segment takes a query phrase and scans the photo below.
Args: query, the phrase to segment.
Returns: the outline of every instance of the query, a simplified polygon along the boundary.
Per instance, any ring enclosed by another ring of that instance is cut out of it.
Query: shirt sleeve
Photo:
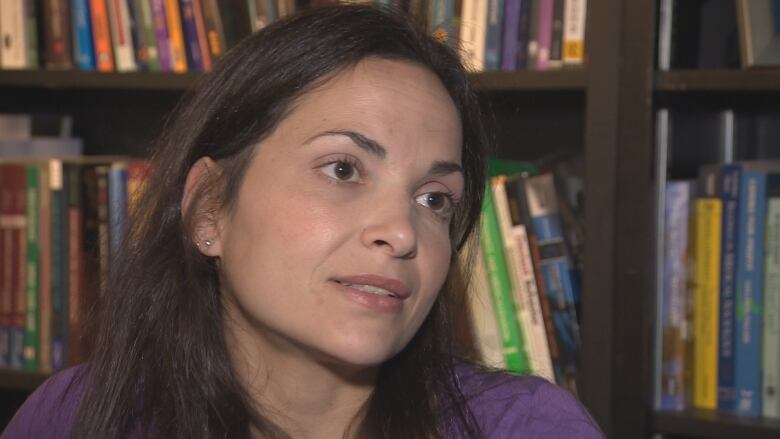
[[[35,390],[18,410],[1,435],[0,439],[51,438],[61,438],[66,437],[70,434],[80,398],[80,375],[78,371],[81,367],[75,367],[62,372],[50,378]]]

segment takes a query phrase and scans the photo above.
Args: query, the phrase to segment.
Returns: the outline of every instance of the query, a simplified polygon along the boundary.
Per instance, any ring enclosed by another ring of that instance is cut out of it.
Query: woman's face
[[[408,62],[370,59],[340,74],[303,97],[269,137],[259,145],[245,176],[234,208],[219,217],[212,252],[220,259],[221,280],[229,332],[259,349],[265,359],[280,355],[333,364],[375,367],[400,351],[411,339],[427,315],[447,275],[451,254],[449,226],[453,209],[463,192],[464,183],[461,168],[461,126],[457,110],[440,81],[431,72]]]

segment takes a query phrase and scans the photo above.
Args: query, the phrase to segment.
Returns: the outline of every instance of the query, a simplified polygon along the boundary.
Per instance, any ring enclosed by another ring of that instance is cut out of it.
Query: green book
[[[25,277],[26,287],[26,303],[24,345],[24,366],[26,370],[34,371],[38,369],[39,357],[38,358],[39,340],[40,311],[38,302],[39,296],[39,238],[40,202],[40,171],[37,164],[27,164],[26,169],[26,216],[27,220],[26,241],[26,273]]]
[[[485,199],[482,210],[482,219],[480,229],[480,241],[487,273],[491,297],[493,301],[498,327],[507,368],[509,371],[527,374],[531,372],[530,363],[523,342],[522,336],[512,295],[512,287],[505,258],[498,220],[496,216],[492,192],[488,186],[485,193]]]
[[[147,55],[147,69],[150,71],[160,71],[160,63],[156,37],[154,29],[153,15],[150,2],[145,0],[135,0],[136,10],[136,24],[139,28],[140,32],[143,36],[143,42],[146,47]]]

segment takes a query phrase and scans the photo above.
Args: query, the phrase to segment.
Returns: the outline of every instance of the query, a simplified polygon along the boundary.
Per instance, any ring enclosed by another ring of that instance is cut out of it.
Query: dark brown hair
[[[451,224],[451,239],[458,250],[467,242],[479,217],[484,185],[484,152],[487,141],[476,97],[455,52],[422,32],[405,16],[367,6],[342,5],[316,8],[274,24],[249,37],[230,50],[211,73],[179,105],[152,158],[154,172],[141,199],[96,322],[94,348],[84,375],[86,389],[72,437],[85,438],[125,437],[132,432],[168,438],[248,437],[250,425],[267,437],[288,437],[253,407],[229,361],[222,321],[223,313],[216,262],[203,256],[193,244],[192,213],[181,214],[181,201],[187,173],[199,158],[207,156],[221,163],[222,179],[214,183],[221,207],[231,208],[255,145],[267,137],[301,97],[331,77],[369,57],[403,60],[426,67],[440,79],[461,115],[465,193]],[[359,437],[411,438],[441,437],[457,430],[475,438],[479,431],[457,384],[452,349],[453,308],[459,304],[457,281],[462,273],[454,256],[449,276],[426,321],[407,347],[380,367],[376,388],[362,411],[362,420],[354,429]]]

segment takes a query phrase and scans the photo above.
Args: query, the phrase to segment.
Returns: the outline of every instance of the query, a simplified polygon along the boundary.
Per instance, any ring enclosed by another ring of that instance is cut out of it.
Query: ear
[[[221,166],[209,157],[201,157],[189,170],[184,187],[181,205],[181,214],[184,219],[188,213],[192,216],[191,220],[193,236],[191,238],[198,248],[200,252],[207,256],[216,257],[221,255],[220,231],[218,222],[219,204],[209,185],[213,184],[221,171]]]

